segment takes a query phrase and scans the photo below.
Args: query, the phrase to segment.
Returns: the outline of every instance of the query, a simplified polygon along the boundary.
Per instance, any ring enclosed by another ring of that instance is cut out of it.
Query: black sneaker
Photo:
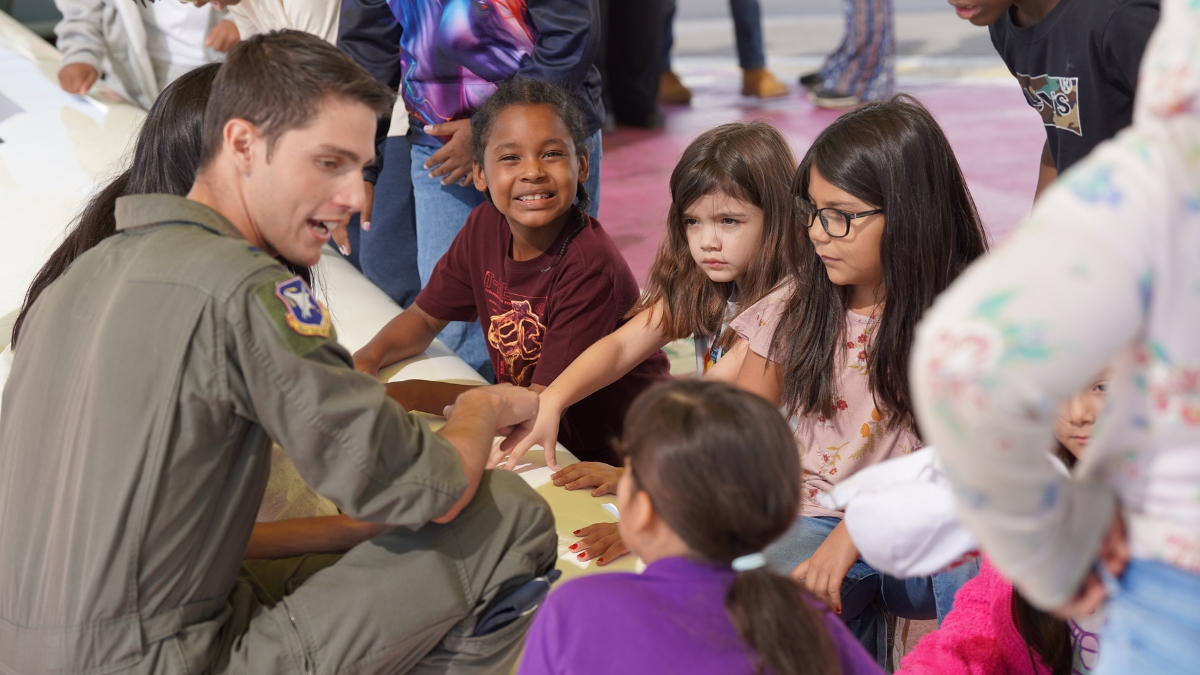
[[[821,90],[819,91],[810,91],[808,95],[810,102],[819,107],[831,109],[845,109],[852,108],[860,104],[863,101],[858,96],[845,94],[831,90]]]
[[[804,75],[799,78],[799,84],[806,89],[811,91],[819,89],[823,82],[820,72],[815,72]]]

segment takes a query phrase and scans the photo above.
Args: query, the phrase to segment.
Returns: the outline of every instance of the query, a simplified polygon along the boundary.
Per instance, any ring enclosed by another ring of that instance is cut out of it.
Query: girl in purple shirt
[[[529,632],[519,674],[655,673],[674,672],[796,675],[876,675],[883,672],[838,619],[791,580],[768,571],[760,551],[788,528],[800,503],[799,462],[789,428],[779,413],[764,401],[723,383],[679,380],[654,387],[634,400],[617,447],[626,467],[618,489],[619,531],[629,548],[649,565],[643,574],[611,573],[575,580],[550,593]]]

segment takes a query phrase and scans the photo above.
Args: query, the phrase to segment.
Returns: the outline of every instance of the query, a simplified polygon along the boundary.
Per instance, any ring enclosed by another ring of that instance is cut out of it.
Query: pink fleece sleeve
[[[1011,586],[985,558],[979,575],[965,584],[955,597],[953,608],[945,617],[939,629],[925,636],[903,660],[897,675],[1004,675],[1008,673],[1028,673],[1032,670],[1028,655],[1011,619]],[[1048,672],[1039,666],[1037,673]]]

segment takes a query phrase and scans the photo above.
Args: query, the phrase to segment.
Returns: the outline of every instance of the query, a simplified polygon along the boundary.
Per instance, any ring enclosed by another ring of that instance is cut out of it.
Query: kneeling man
[[[353,370],[352,357],[333,336],[328,314],[305,283],[275,260],[313,266],[331,231],[364,205],[361,169],[373,161],[375,122],[392,108],[392,93],[342,54],[316,37],[288,31],[249,39],[233,49],[217,77],[205,115],[201,168],[188,198],[159,195],[126,196],[116,203],[118,233],[82,256],[32,306],[4,397],[0,441],[0,673],[19,675],[58,673],[297,673],[508,672],[529,617],[490,631],[478,621],[518,586],[553,567],[557,543],[549,508],[519,477],[483,469],[494,435],[520,433],[536,415],[537,395],[515,387],[480,388],[464,394],[439,435],[388,398],[382,384]],[[284,446],[303,478],[355,519],[395,526],[320,571],[288,578],[276,598],[238,570],[266,483],[271,439]]]

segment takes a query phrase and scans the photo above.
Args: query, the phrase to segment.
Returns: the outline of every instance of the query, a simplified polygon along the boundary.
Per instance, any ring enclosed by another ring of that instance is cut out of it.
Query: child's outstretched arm
[[[668,342],[661,328],[663,305],[662,301],[651,308],[636,315],[615,331],[595,343],[581,354],[542,392],[538,417],[531,432],[519,441],[502,443],[493,453],[489,464],[495,466],[508,454],[507,468],[512,469],[534,444],[543,446],[547,464],[555,472],[559,471],[555,452],[561,416],[569,406],[618,380]]]
[[[390,321],[363,347],[354,354],[355,370],[377,377],[380,368],[417,355],[426,350],[434,339],[449,322],[432,317],[414,304]]]

